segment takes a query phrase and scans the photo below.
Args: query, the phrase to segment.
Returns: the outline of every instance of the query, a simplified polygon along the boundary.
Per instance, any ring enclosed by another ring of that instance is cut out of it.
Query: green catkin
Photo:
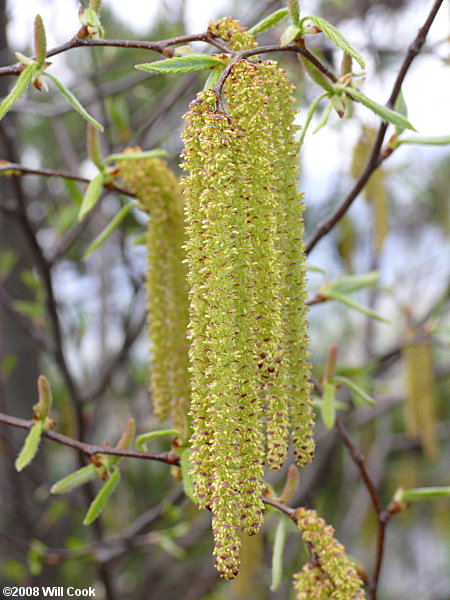
[[[148,327],[152,350],[152,363],[150,389],[155,413],[161,421],[171,415],[175,426],[182,432],[186,430],[185,414],[190,395],[190,386],[188,368],[188,343],[187,339],[188,309],[185,256],[183,248],[184,237],[183,210],[183,199],[177,179],[167,166],[165,162],[159,159],[120,161],[119,175],[141,203],[141,207],[149,216],[147,231],[147,256],[148,266],[146,274],[146,282],[149,318]]]
[[[232,50],[239,51],[254,48],[258,46],[256,39],[252,34],[248,33],[247,28],[243,27],[238,20],[234,20],[230,17],[224,17],[215,21],[210,21],[208,28],[208,33],[213,36],[221,39],[227,43]]]
[[[312,510],[301,508],[296,511],[296,520],[303,539],[315,561],[313,565],[306,565],[300,573],[295,576],[294,585],[299,593],[296,600],[304,600],[311,598],[337,600],[364,600],[365,596],[362,581],[348,558],[344,547],[333,537],[334,529],[329,525]],[[315,579],[317,586],[317,592],[313,591],[311,596],[306,595],[308,589],[315,589]]]

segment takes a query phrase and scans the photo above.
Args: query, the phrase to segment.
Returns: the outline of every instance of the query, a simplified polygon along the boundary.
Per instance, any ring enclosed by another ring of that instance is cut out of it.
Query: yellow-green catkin
[[[349,559],[343,546],[334,537],[334,529],[329,525],[312,510],[301,508],[296,511],[296,520],[304,542],[308,547],[314,562],[306,565],[294,578],[294,587],[298,590],[297,600],[305,600],[310,597],[319,600],[362,600],[366,597],[363,588],[363,583]]]
[[[148,305],[148,328],[151,345],[151,375],[150,388],[155,414],[162,420],[171,416],[175,426],[183,432],[186,428],[185,417],[190,396],[190,385],[188,367],[188,348],[187,331],[188,319],[187,270],[183,246],[185,235],[184,231],[183,198],[177,178],[162,159],[120,160],[119,175],[140,202],[141,209],[149,215],[147,230],[147,261],[146,282]]]
[[[436,400],[435,396],[432,352],[430,343],[420,341],[407,345],[403,350],[405,369],[405,377],[406,391],[404,407],[406,430],[408,436],[419,439],[425,455],[432,460],[437,458],[439,452],[436,429]],[[413,337],[412,330],[408,336]]]
[[[239,21],[235,20],[230,17],[225,17],[214,21],[210,21],[208,28],[208,33],[213,36],[219,38],[227,43],[232,50],[239,51],[254,48],[258,46],[256,39],[252,34],[248,33],[247,29],[241,25]]]

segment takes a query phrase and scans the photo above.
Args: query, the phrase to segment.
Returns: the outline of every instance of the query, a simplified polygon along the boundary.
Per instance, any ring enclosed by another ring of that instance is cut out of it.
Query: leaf
[[[322,99],[328,97],[328,94],[324,93],[315,99],[311,104],[308,110],[306,119],[304,124],[302,128],[301,134],[299,138],[299,143],[302,144],[306,135],[307,130],[311,121],[315,111],[318,105]]]
[[[354,58],[362,69],[365,70],[365,61],[361,55],[350,43],[343,35],[341,32],[323,18],[314,16],[310,16],[303,19],[301,21],[310,20],[320,28],[324,34],[329,39],[346,53]]]
[[[146,452],[146,444],[151,441],[159,438],[165,436],[175,436],[182,437],[181,433],[175,429],[166,429],[168,430],[163,430],[151,432],[139,435],[136,439],[135,444],[136,449],[142,452]]]
[[[224,64],[223,60],[217,57],[210,55],[194,54],[172,58],[151,63],[146,63],[135,65],[135,68],[139,70],[148,71],[159,73],[186,73],[206,69]]]
[[[86,260],[109,236],[121,223],[132,208],[139,206],[138,203],[133,201],[124,205],[121,208],[112,219],[110,222],[103,230],[93,241],[89,246],[83,255],[81,260]]]
[[[70,474],[64,478],[54,483],[50,490],[51,494],[62,494],[70,491],[81,485],[91,480],[97,476],[95,465],[91,464]]]
[[[366,315],[378,320],[389,324],[391,322],[389,320],[383,317],[371,309],[362,305],[358,303],[348,296],[344,294],[338,292],[334,290],[327,291],[324,285],[324,291],[321,291],[321,294],[330,299],[336,300]]]
[[[103,170],[103,163],[102,159],[98,134],[96,129],[89,123],[87,125],[87,146],[88,156],[99,170]]]
[[[43,423],[41,421],[37,421],[31,428],[26,438],[21,451],[15,463],[16,470],[20,472],[32,461],[37,452],[41,437],[43,427]]]
[[[335,389],[335,385],[330,382],[326,382],[324,386],[321,407],[321,411],[322,419],[324,424],[327,429],[331,429],[334,425],[336,417]]]
[[[450,145],[450,135],[446,136],[426,137],[421,137],[400,139],[397,141],[397,145],[404,144],[430,145]]]
[[[307,72],[315,83],[324,89],[331,94],[335,93],[335,90],[331,82],[316,68],[314,64],[305,57],[301,55],[299,55],[300,60],[304,67]]]
[[[297,27],[301,27],[300,12],[299,0],[288,0],[288,8],[291,20],[292,20],[293,24],[297,26]]]
[[[325,108],[323,112],[320,120],[316,128],[314,129],[313,134],[314,134],[321,130],[327,123],[332,110],[333,106],[332,102],[329,102]]]
[[[192,466],[190,459],[191,450],[187,448],[182,452],[181,457],[181,469],[183,481],[184,490],[187,496],[197,505],[197,501],[194,494],[194,490],[193,485],[192,478],[190,473]]]
[[[314,265],[308,264],[307,265],[307,271],[315,272],[323,274],[325,274],[325,270]]]
[[[377,281],[380,274],[376,271],[371,271],[363,274],[344,276],[339,278],[332,282],[331,289],[344,294],[357,291],[366,287],[373,286]]]
[[[102,172],[100,172],[91,180],[88,186],[83,199],[78,216],[78,221],[81,221],[94,207],[98,201],[102,190],[104,180],[104,176]]]
[[[38,64],[34,62],[24,68],[13,87],[0,106],[0,120],[4,116],[25,91],[32,79],[38,69]]]
[[[253,35],[257,35],[268,29],[273,27],[283,20],[287,16],[288,12],[288,8],[283,8],[274,12],[268,16],[261,20],[251,28],[247,32]]]
[[[219,79],[222,72],[223,72],[223,68],[217,67],[213,69],[212,69],[209,74],[204,86],[204,90],[211,89],[213,89]]]
[[[399,113],[377,103],[355,88],[348,86],[342,89],[355,99],[381,117],[385,121],[389,122],[398,127],[411,130],[416,131],[414,127],[404,116]]]
[[[400,89],[400,91],[396,99],[394,107],[395,111],[402,115],[406,118],[408,115],[407,105],[406,105],[403,94],[402,89]],[[405,128],[401,126],[397,126],[396,129],[397,136],[401,135],[405,129]]]
[[[90,505],[83,521],[83,525],[89,525],[99,516],[118,484],[120,479],[119,471],[116,467]]]
[[[42,571],[44,555],[47,547],[44,543],[37,539],[31,540],[26,560],[27,560],[27,565],[31,574],[36,577],[40,575]]]
[[[39,399],[38,404],[33,408],[36,412],[40,419],[44,420],[48,416],[50,419],[53,400],[52,392],[50,384],[48,380],[43,374],[38,377],[38,395]]]
[[[283,566],[283,555],[286,538],[286,521],[284,517],[280,517],[278,523],[275,536],[272,558],[272,580],[270,588],[271,591],[277,591],[279,588],[282,580]]]
[[[41,16],[37,14],[34,21],[34,49],[36,62],[40,68],[44,64],[46,56],[46,37],[44,25]]]
[[[58,79],[50,74],[45,72],[43,75],[48,78],[51,79],[56,86],[66,99],[72,106],[81,116],[95,127],[101,131],[104,130],[103,126],[94,119],[86,110],[68,88],[66,88],[62,82]]]
[[[280,38],[280,45],[285,46],[294,40],[301,36],[302,32],[301,28],[295,25],[289,25],[283,32]]]
[[[450,486],[445,487],[439,487],[417,488],[410,489],[406,490],[402,490],[399,494],[399,501],[406,501],[410,502],[428,500],[443,497],[450,497]]]
[[[103,164],[114,161],[123,161],[142,160],[154,158],[163,158],[169,156],[166,150],[157,148],[152,150],[135,152],[118,153],[110,154],[104,159]]]
[[[344,384],[366,403],[373,407],[377,406],[376,405],[375,400],[369,395],[352,380],[347,377],[338,375],[333,378],[334,382],[339,382]]]

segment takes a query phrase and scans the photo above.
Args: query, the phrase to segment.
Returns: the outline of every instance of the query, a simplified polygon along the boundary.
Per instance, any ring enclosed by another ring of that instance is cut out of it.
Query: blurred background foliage
[[[371,178],[362,195],[340,223],[311,253],[310,263],[324,272],[310,271],[310,299],[320,294],[321,286],[345,275],[378,271],[378,283],[351,296],[390,321],[382,323],[335,301],[317,303],[310,310],[311,351],[316,379],[322,378],[329,346],[338,344],[338,374],[349,376],[377,401],[375,409],[363,404],[343,386],[337,393],[347,410],[342,413],[387,504],[398,487],[448,485],[450,363],[449,156],[446,147],[402,146]],[[199,512],[185,497],[165,464],[128,460],[123,464],[121,485],[96,526],[85,528],[81,524],[87,501],[81,489],[57,499],[49,494],[50,484],[80,466],[73,450],[44,441],[37,460],[19,476],[11,466],[24,436],[1,427],[1,582],[7,584],[96,586],[97,597],[145,599],[291,599],[291,576],[307,558],[294,525],[289,523],[282,586],[270,592],[270,561],[278,515],[270,510],[262,533],[244,544],[242,575],[232,584],[219,581],[211,559],[212,541],[208,515]],[[7,201],[21,194],[45,256],[49,259],[65,351],[72,375],[85,399],[82,409],[84,441],[115,443],[128,416],[135,416],[139,433],[158,428],[147,392],[149,351],[144,329],[145,301],[142,285],[145,262],[145,246],[133,243],[145,229],[143,214],[133,209],[118,230],[85,262],[80,257],[125,199],[107,190],[87,227],[79,227],[73,239],[66,237],[75,225],[85,185],[54,178],[28,176],[18,182],[0,178],[0,196]],[[179,174],[181,118],[194,94],[204,86],[205,74],[150,76],[134,70],[134,65],[159,56],[142,50],[115,48],[79,48],[53,59],[55,71],[106,129],[100,140],[103,155],[133,146],[166,148],[171,167]],[[379,599],[446,600],[450,594],[449,501],[416,504],[390,522]],[[336,528],[338,538],[358,561],[371,570],[375,543],[375,522],[368,494],[334,430],[325,430],[318,417],[316,460],[302,471],[299,489],[290,504],[312,506]],[[429,5],[415,0],[356,1],[344,0],[303,1],[304,13],[319,14],[343,30],[368,61],[367,94],[384,104],[399,65]],[[84,121],[54,93],[44,94],[32,89],[0,125],[1,158],[32,167],[62,169],[91,178],[97,171],[87,155]],[[305,194],[307,235],[338,205],[361,170],[379,120],[359,106],[343,121],[333,116],[325,129],[307,137],[302,149],[300,185]],[[131,3],[127,19],[118,3],[105,0],[102,19],[108,38],[154,40],[205,30],[208,19],[230,14],[250,27],[264,14],[282,7],[282,2],[229,1],[205,3],[180,0],[159,0],[151,8]],[[53,385],[58,432],[77,437],[77,419],[67,386],[52,356],[40,350],[4,311],[0,323],[0,411],[30,419],[38,373],[45,373]],[[404,90],[411,120],[423,135],[450,133],[444,80],[448,66],[448,26],[444,7],[418,62],[426,65],[412,70]],[[20,311],[42,332],[49,330],[45,309],[46,290],[15,221],[5,215],[0,225],[0,280]],[[72,32],[64,37],[56,27],[49,33],[58,44],[78,30],[76,2],[50,0],[26,4],[1,1],[1,65],[13,63],[12,50],[30,54],[30,44],[18,46],[13,32],[25,24],[21,10],[32,19],[38,10],[45,16],[63,9]],[[296,56],[285,54],[278,57],[295,85],[300,124],[318,89],[305,77]],[[310,46],[337,71],[342,56],[321,36],[315,36]],[[265,43],[278,43],[279,26],[261,36]],[[283,487],[286,471],[268,477],[278,490]],[[151,451],[168,450],[168,440],[152,442]],[[10,81],[0,78],[0,93],[5,96]],[[425,351],[429,361],[428,373],[421,357]]]

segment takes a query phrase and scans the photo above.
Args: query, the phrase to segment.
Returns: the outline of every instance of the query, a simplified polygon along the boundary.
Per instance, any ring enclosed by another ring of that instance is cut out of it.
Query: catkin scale
[[[161,159],[120,160],[119,175],[138,199],[142,208],[149,216],[147,228],[147,260],[146,283],[148,306],[148,328],[152,351],[150,388],[155,414],[162,420],[171,416],[175,426],[182,432],[186,433],[186,406],[189,402],[190,392],[190,384],[188,370],[188,342],[187,338],[188,306],[185,257],[183,246],[184,237],[183,200],[178,180]],[[129,152],[138,151],[130,148]]]

